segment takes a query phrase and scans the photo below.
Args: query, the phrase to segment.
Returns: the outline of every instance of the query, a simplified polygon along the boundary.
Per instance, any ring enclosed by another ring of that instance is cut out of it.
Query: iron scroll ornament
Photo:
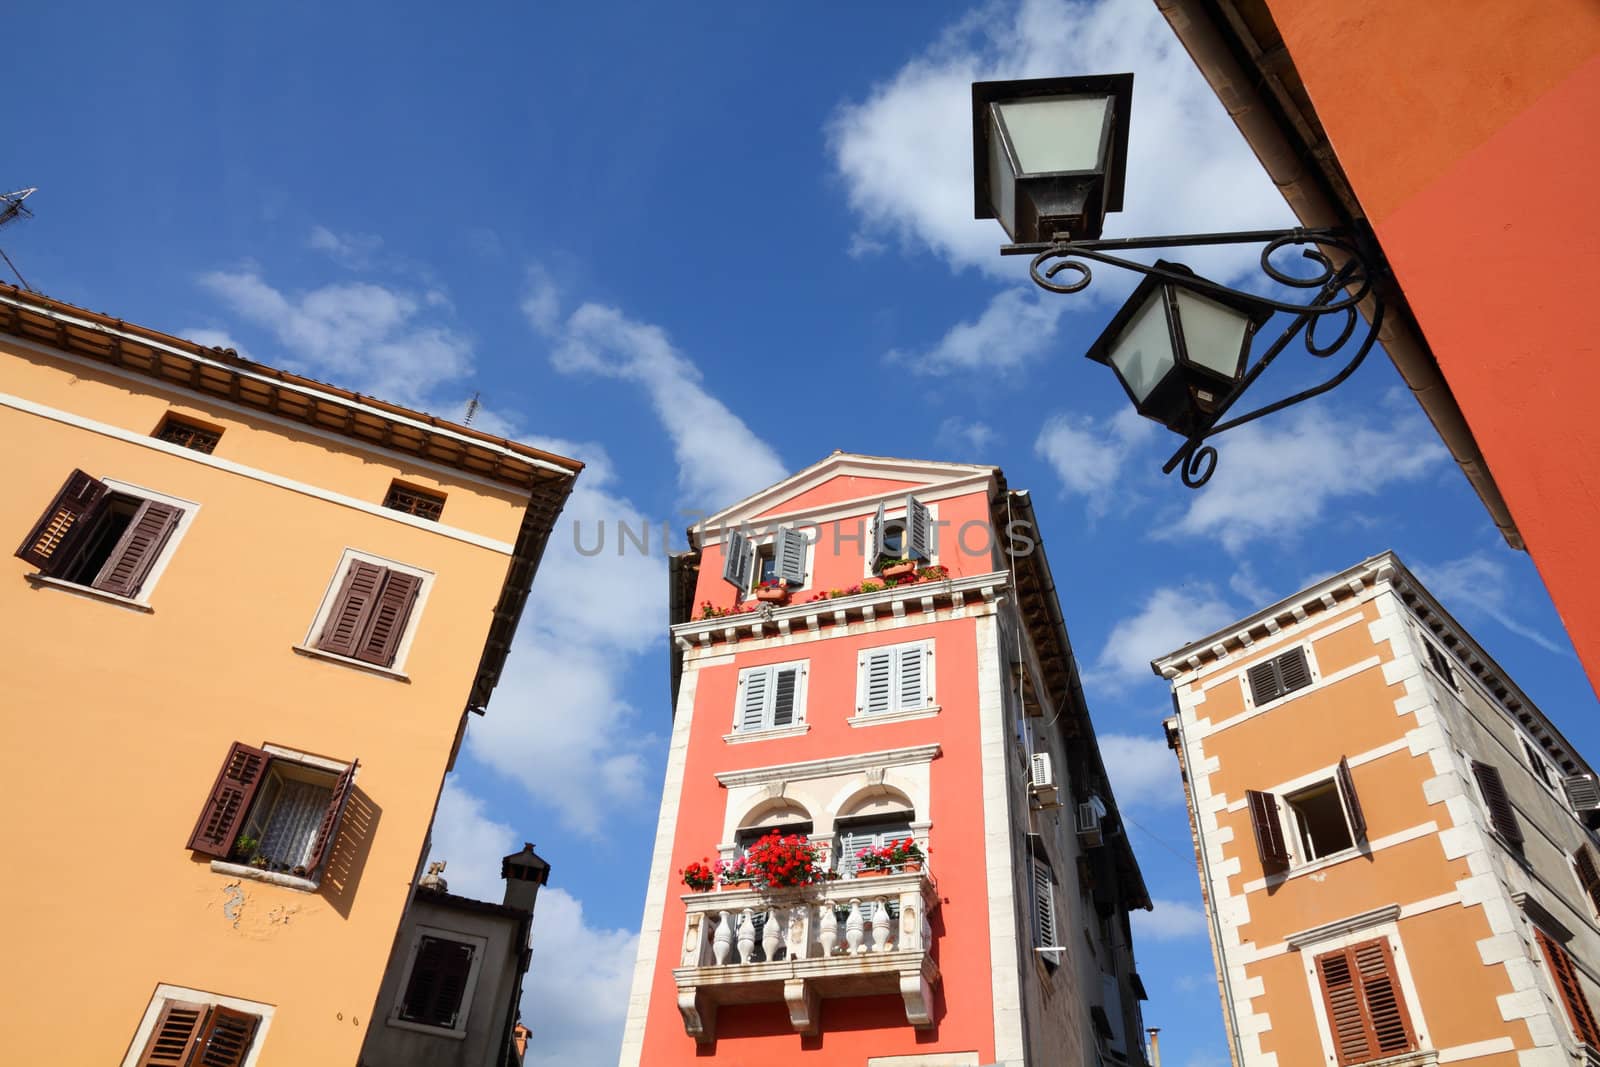
[[[1200,488],[1215,472],[1219,454],[1208,439],[1331,390],[1347,379],[1362,363],[1376,341],[1384,318],[1384,301],[1374,289],[1372,259],[1345,230],[1291,229],[1004,246],[1002,255],[1033,254],[1029,272],[1035,283],[1052,293],[1071,294],[1086,289],[1094,276],[1088,261],[1093,261],[1165,280],[1226,299],[1245,300],[1295,317],[1247,369],[1210,415],[1205,417],[1161,468],[1166,475],[1181,465],[1180,479],[1190,488]],[[1287,302],[1227,287],[1199,276],[1175,274],[1154,265],[1135,262],[1110,253],[1124,250],[1261,243],[1260,268],[1273,281],[1287,288],[1316,291],[1306,303]],[[1301,336],[1308,355],[1325,360],[1347,347],[1362,321],[1359,305],[1370,299],[1367,328],[1353,355],[1334,375],[1317,385],[1232,418],[1223,418],[1241,396],[1297,336]],[[1274,254],[1291,246],[1300,246],[1302,258],[1316,264],[1317,272],[1308,277],[1288,273],[1271,262]],[[1319,341],[1317,326],[1329,317],[1340,326],[1333,338]],[[1074,276],[1068,281],[1056,280],[1065,271]]]

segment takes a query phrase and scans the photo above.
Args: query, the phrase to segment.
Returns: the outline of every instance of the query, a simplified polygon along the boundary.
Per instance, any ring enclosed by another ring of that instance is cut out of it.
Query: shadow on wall
[[[339,834],[321,881],[320,893],[342,917],[348,919],[358,884],[369,855],[381,815],[381,808],[358,786],[354,786],[347,802]]]

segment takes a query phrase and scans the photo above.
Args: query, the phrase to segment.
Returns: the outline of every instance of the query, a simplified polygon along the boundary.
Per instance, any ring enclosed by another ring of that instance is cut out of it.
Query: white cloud
[[[1275,600],[1271,588],[1259,578],[1253,562],[1248,559],[1240,559],[1234,564],[1235,569],[1228,579],[1229,589],[1253,607],[1257,608],[1266,606]]]
[[[1088,678],[1113,689],[1122,688],[1137,680],[1153,678],[1150,661],[1207,634],[1237,617],[1237,613],[1224,602],[1211,585],[1200,584],[1182,588],[1168,587],[1158,589],[1149,596],[1138,613],[1115,624]]]
[[[208,272],[199,279],[202,286],[217,296],[236,314],[271,333],[284,349],[284,368],[317,375],[336,384],[409,406],[420,407],[442,386],[468,376],[474,369],[470,342],[444,325],[428,320],[422,313],[429,301],[401,290],[368,283],[336,283],[291,296],[269,285],[256,271],[249,270]]]
[[[1181,802],[1183,796],[1176,757],[1161,737],[1118,734],[1102,734],[1098,739],[1100,751],[1111,780],[1118,803],[1125,808],[1138,806],[1151,807]]]
[[[364,269],[371,266],[373,258],[383,246],[383,240],[376,235],[355,233],[336,233],[325,226],[317,225],[312,228],[307,240],[308,247],[324,253],[341,265],[351,269]]]
[[[1136,911],[1130,914],[1136,943],[1140,940],[1168,941],[1204,935],[1206,930],[1206,919],[1204,911],[1195,904],[1183,901],[1155,899],[1152,912]]]
[[[1193,495],[1184,514],[1162,534],[1174,539],[1213,537],[1231,552],[1238,553],[1255,540],[1283,541],[1324,516],[1333,502],[1373,496],[1394,483],[1418,481],[1445,465],[1449,455],[1426,420],[1413,409],[1384,411],[1370,417],[1354,404],[1346,404],[1335,415],[1318,406],[1301,407],[1269,417],[1214,439],[1220,457],[1213,479]]]
[[[976,420],[968,420],[953,416],[945,419],[941,424],[937,433],[937,439],[941,447],[953,451],[957,451],[970,458],[971,454],[984,455],[998,439],[998,433],[987,423]]]
[[[1154,425],[1129,408],[1102,420],[1086,415],[1058,414],[1047,420],[1035,442],[1034,453],[1049,463],[1061,481],[1064,492],[1080,495],[1087,499],[1091,514],[1101,514],[1108,508],[1110,492],[1121,485],[1124,464],[1139,447],[1153,436]]]
[[[661,327],[631,320],[619,309],[593,303],[581,304],[564,322],[560,322],[557,296],[548,276],[537,270],[530,273],[530,283],[521,306],[536,330],[553,338],[552,362],[563,373],[600,375],[642,385],[673,444],[685,504],[712,510],[727,506],[754,491],[784,478],[789,473],[775,451],[705,387],[699,367],[674,347]]]
[[[1064,0],[1021,0],[982,7],[948,28],[936,42],[858,100],[840,107],[827,126],[829,148],[861,227],[851,246],[857,254],[886,237],[911,250],[931,249],[958,269],[974,266],[998,276],[1016,276],[1020,262],[1000,260],[995,249],[1006,239],[996,222],[972,220],[970,82],[1093,72],[1135,72],[1124,212],[1108,217],[1107,236],[1247,229],[1290,223],[1290,214],[1269,179],[1157,9],[1149,0],[1103,0],[1093,4]],[[1185,251],[1186,261],[1204,273],[1236,274],[1254,259],[1248,251]]]
[[[976,320],[954,324],[933,348],[923,354],[892,350],[887,357],[890,362],[906,365],[921,373],[944,374],[982,368],[997,373],[1017,370],[1053,348],[1059,317],[1070,306],[1066,299],[1039,291],[1012,288],[998,292]]]
[[[247,359],[253,359],[242,345],[229,334],[224,331],[206,328],[188,328],[180,331],[178,335],[193,342],[204,346],[234,350],[240,356]]]
[[[532,930],[532,960],[525,980],[522,1004],[523,1021],[533,1030],[529,1063],[554,1065],[602,1065],[616,1062],[638,941],[637,934],[627,930],[594,928],[586,922],[582,903],[558,886],[547,886],[539,893]],[[495,901],[502,899],[503,883],[498,876],[501,857],[519,849],[525,839],[512,828],[487,817],[484,803],[451,780],[446,783],[436,818],[431,859],[448,859],[445,875],[452,893]],[[551,877],[559,879],[559,868],[553,868]]]
[[[1451,613],[1465,619],[1476,617],[1492,619],[1506,629],[1557,655],[1572,656],[1571,650],[1512,616],[1513,583],[1505,562],[1487,553],[1480,552],[1434,565],[1419,565],[1416,569],[1418,577]]]

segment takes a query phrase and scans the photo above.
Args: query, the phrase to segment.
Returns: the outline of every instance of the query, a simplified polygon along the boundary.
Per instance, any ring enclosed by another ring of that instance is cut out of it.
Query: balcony
[[[674,969],[679,1007],[687,1033],[701,1043],[714,1040],[717,1008],[724,1004],[785,1002],[793,1029],[800,1034],[817,1034],[821,999],[897,993],[903,998],[908,1024],[919,1028],[932,1027],[932,988],[940,976],[931,954],[932,936],[929,913],[939,905],[935,883],[925,870],[896,872],[875,878],[859,877],[793,889],[763,891],[738,889],[686,894],[687,913],[681,965]]]

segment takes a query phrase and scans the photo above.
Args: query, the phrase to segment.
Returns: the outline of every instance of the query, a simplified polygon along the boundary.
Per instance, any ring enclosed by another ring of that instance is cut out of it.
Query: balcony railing
[[[913,870],[780,890],[729,889],[684,895],[687,911],[681,963],[674,971],[680,1011],[688,1034],[705,1043],[714,1039],[716,1011],[720,1005],[784,1001],[794,1030],[804,1034],[817,1033],[821,998],[897,993],[903,998],[908,1023],[918,1028],[931,1026],[932,987],[940,976],[931,955],[932,935],[929,913],[939,905],[935,883],[925,870]]]

